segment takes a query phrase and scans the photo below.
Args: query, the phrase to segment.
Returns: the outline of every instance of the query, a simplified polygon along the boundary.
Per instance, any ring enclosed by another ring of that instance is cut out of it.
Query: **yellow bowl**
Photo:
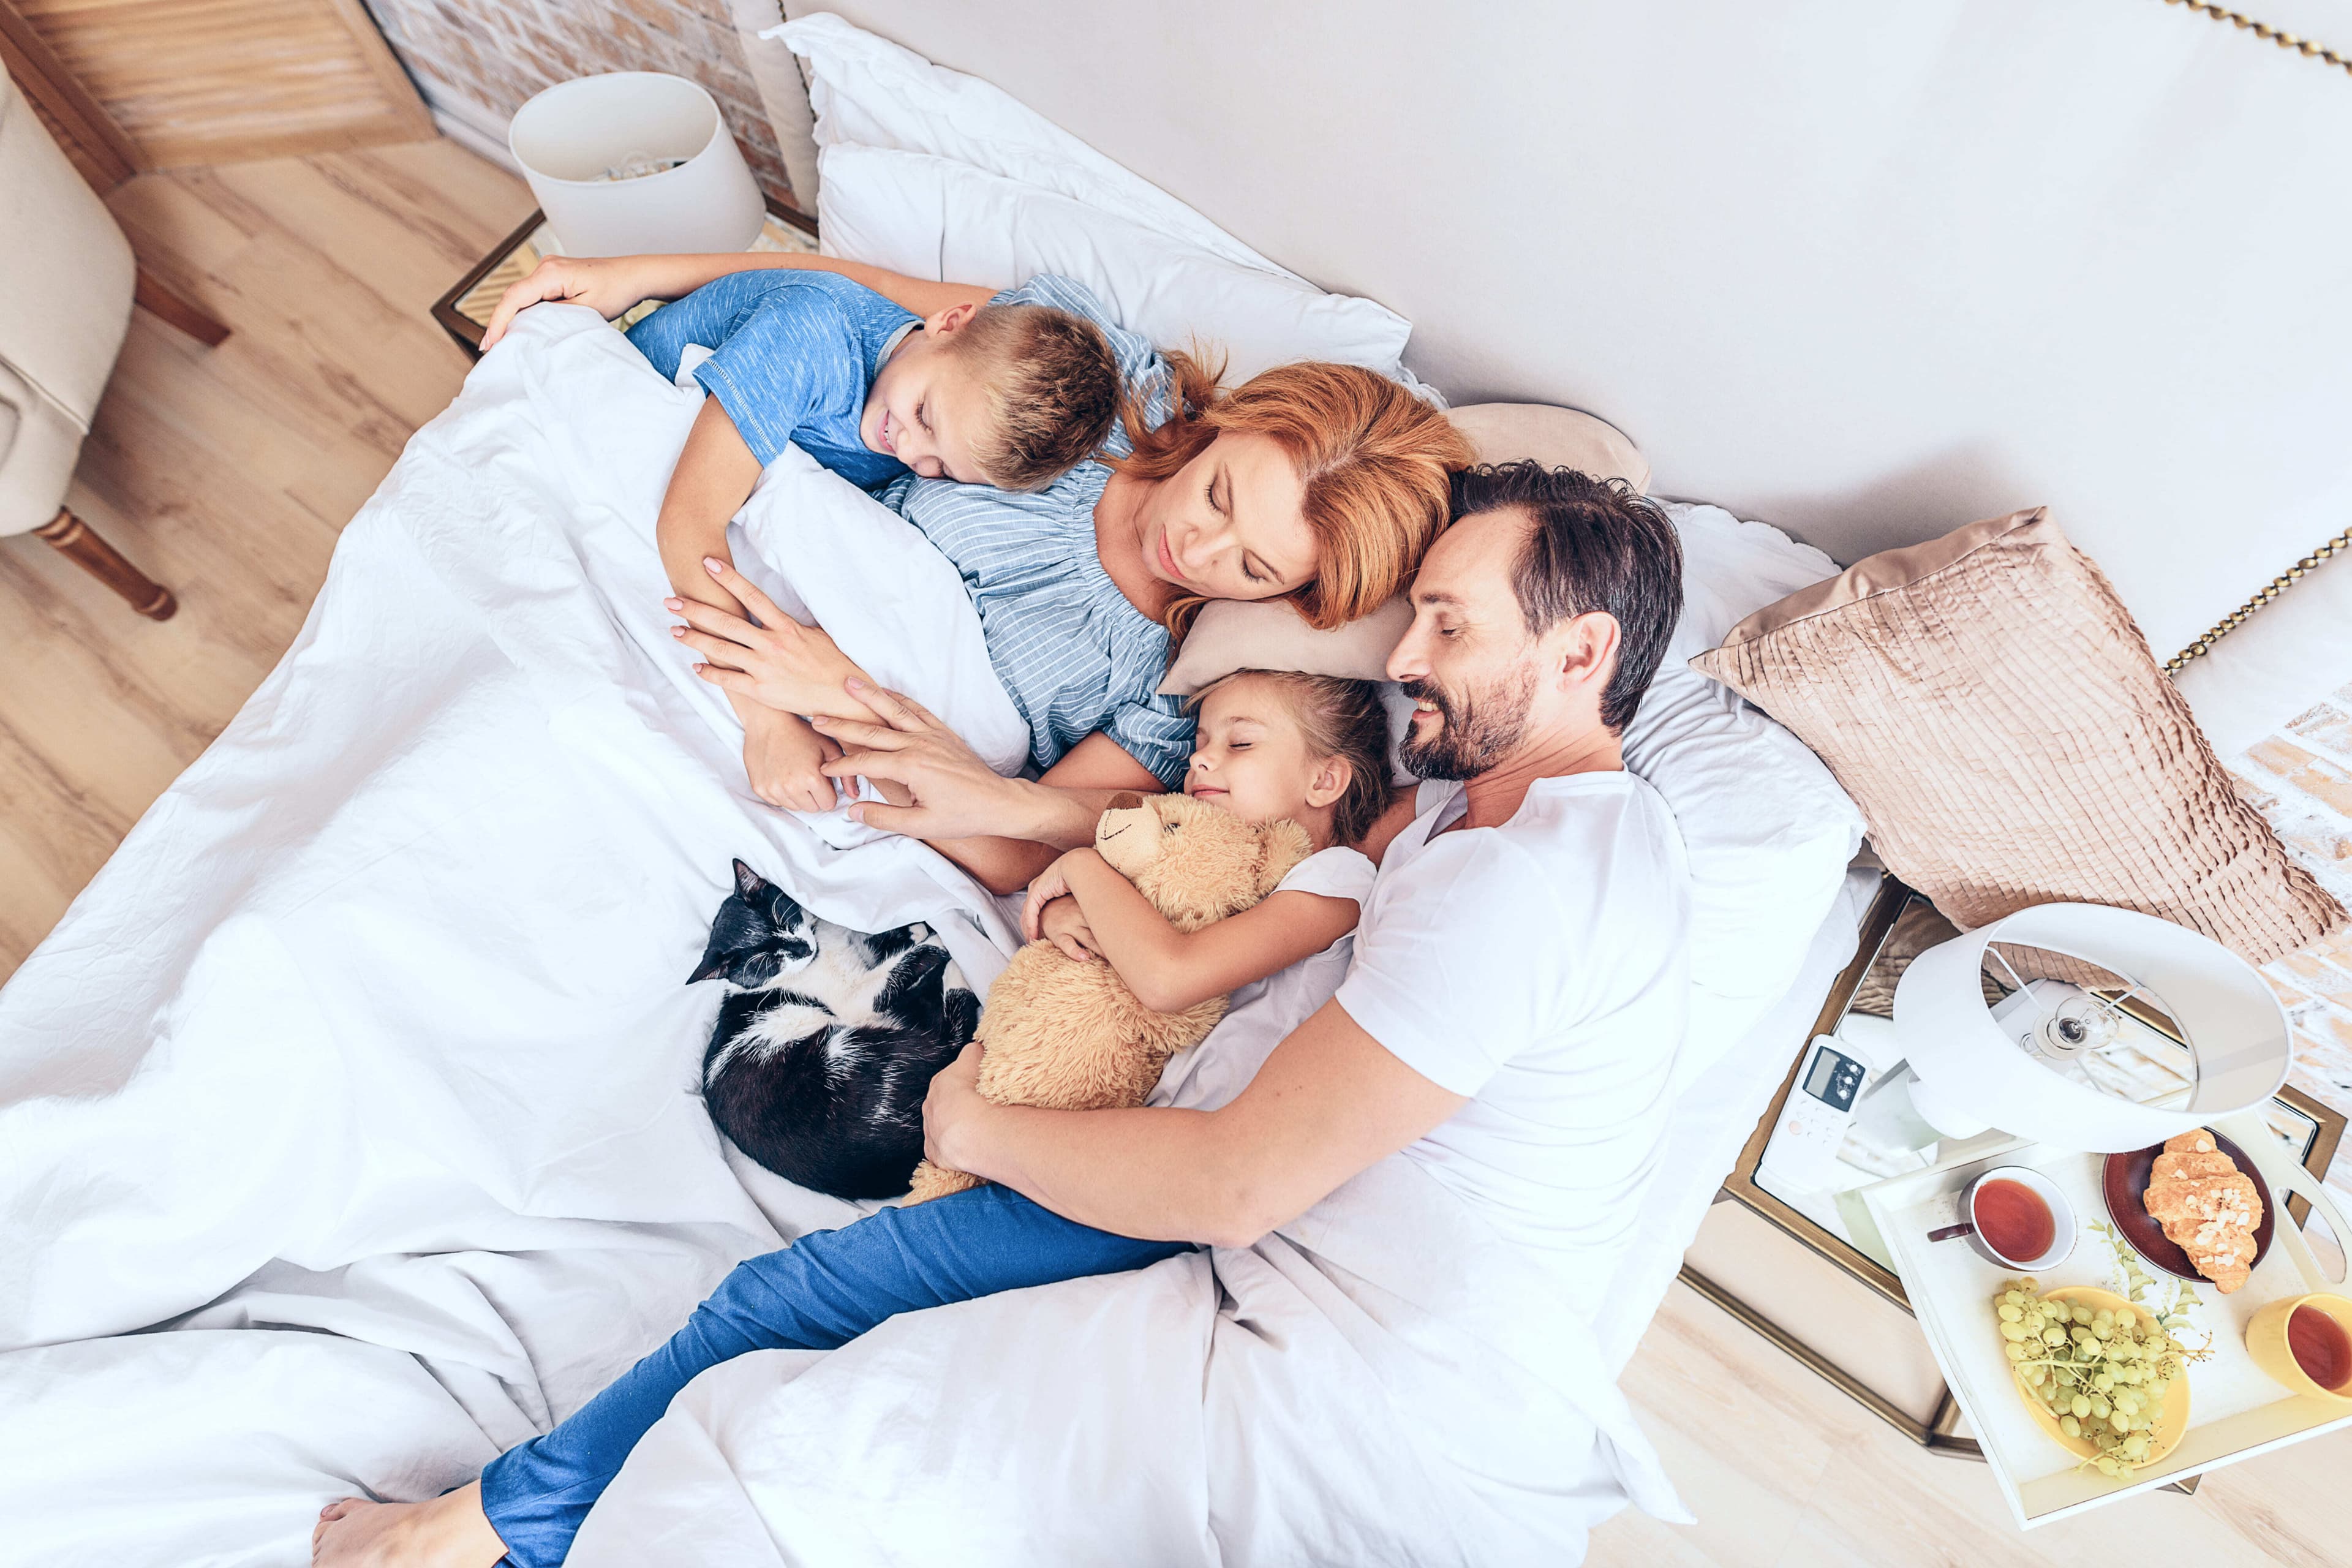
[[[2331,1294],[2321,1293],[2279,1300],[2258,1310],[2249,1321],[2244,1339],[2249,1354],[2267,1375],[2297,1394],[2352,1407],[2352,1383],[2335,1390],[2326,1388],[2304,1372],[2290,1350],[2287,1338],[2288,1320],[2298,1307],[2309,1307],[2326,1314],[2352,1333],[2352,1300]]]
[[[2127,1468],[2137,1468],[2161,1461],[2179,1445],[2189,1426],[2190,1400],[2186,1374],[2174,1379],[2149,1436],[2147,1456]],[[2035,1394],[2021,1373],[2012,1372],[2021,1398],[2040,1426],[2054,1442],[2082,1458],[2095,1459],[2102,1451],[2090,1439],[2065,1436],[2056,1418]],[[2154,1314],[2109,1291],[2092,1286],[2057,1288],[2042,1293],[2044,1300],[2072,1305],[2078,1303],[2117,1314],[2135,1313],[2146,1324],[2155,1323]]]

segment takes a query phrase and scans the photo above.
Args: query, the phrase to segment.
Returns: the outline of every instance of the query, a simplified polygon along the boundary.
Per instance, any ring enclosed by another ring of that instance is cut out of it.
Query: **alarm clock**
[[[1800,1187],[1815,1191],[1834,1190],[1847,1184],[1851,1174],[1837,1158],[1865,1079],[1866,1067],[1833,1036],[1822,1035],[1812,1040],[1787,1096],[1773,1133],[1767,1144],[1761,1163]]]

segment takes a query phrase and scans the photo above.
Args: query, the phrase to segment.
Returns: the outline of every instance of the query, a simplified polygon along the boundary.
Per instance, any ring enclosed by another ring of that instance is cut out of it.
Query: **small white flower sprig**
[[[2197,1325],[2197,1312],[2203,1303],[2193,1284],[2184,1279],[2173,1279],[2168,1293],[2144,1266],[2139,1253],[2112,1223],[2093,1220],[2088,1227],[2107,1242],[2118,1276],[2117,1294],[2153,1314],[2158,1324],[2178,1340],[2184,1330]],[[2210,1354],[2210,1332],[2196,1352],[2183,1352],[2189,1361],[2201,1361]]]

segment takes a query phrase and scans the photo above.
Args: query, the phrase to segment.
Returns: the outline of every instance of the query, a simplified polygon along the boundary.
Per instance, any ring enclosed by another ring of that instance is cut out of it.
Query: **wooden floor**
[[[69,505],[131,560],[178,595],[182,608],[172,621],[149,624],[37,539],[0,539],[0,978],[14,971],[152,801],[220,731],[292,639],[320,584],[338,532],[389,468],[411,432],[451,400],[470,363],[427,315],[428,305],[532,207],[521,181],[446,142],[140,176],[110,199],[141,258],[232,328],[231,338],[209,351],[138,310],[85,448]]]
[[[446,142],[142,177],[112,199],[142,255],[236,329],[224,347],[209,352],[139,316],[83,459],[73,504],[133,559],[178,592],[184,609],[171,623],[147,624],[35,540],[0,541],[0,975],[12,972],[150,802],[224,725],[292,637],[322,576],[337,531],[385,473],[410,432],[449,401],[467,363],[426,316],[426,306],[531,205],[520,182]],[[1627,1515],[1597,1533],[1594,1564],[1947,1565],[2283,1563],[2314,1568],[2352,1561],[2352,1436],[2340,1435],[2216,1473],[2194,1499],[2158,1494],[2073,1523],[2018,1533],[1983,1467],[1920,1451],[1713,1307],[1677,1286],[1624,1384],[1700,1524],[1685,1530]]]

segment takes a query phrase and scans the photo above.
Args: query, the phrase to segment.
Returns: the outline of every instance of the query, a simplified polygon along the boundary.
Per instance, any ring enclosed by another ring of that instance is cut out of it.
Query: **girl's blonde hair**
[[[1153,481],[1171,477],[1224,431],[1261,434],[1274,439],[1290,458],[1303,483],[1302,514],[1318,544],[1316,577],[1288,596],[1304,617],[1319,629],[1333,629],[1377,609],[1399,591],[1448,519],[1450,475],[1475,460],[1474,448],[1445,417],[1395,382],[1363,367],[1308,361],[1268,369],[1230,393],[1220,387],[1223,363],[1162,350],[1173,380],[1177,415],[1148,429],[1140,398],[1129,395],[1121,413],[1133,453],[1112,465],[1121,473]],[[1180,641],[1203,600],[1186,596],[1167,611],[1168,628]]]
[[[1286,671],[1245,669],[1234,672],[1199,690],[1187,706],[1196,713],[1211,693],[1236,680],[1249,679],[1272,682],[1299,725],[1310,754],[1318,759],[1336,759],[1348,763],[1351,775],[1344,793],[1332,805],[1334,843],[1350,847],[1360,843],[1392,801],[1394,792],[1390,767],[1390,727],[1380,682]]]

